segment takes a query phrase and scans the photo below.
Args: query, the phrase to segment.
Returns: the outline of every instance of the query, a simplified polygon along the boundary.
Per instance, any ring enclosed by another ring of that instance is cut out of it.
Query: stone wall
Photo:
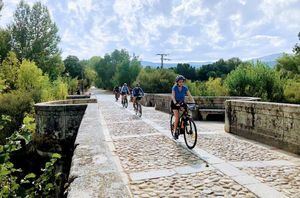
[[[246,101],[230,100],[225,103],[226,107],[225,120],[225,131],[251,139],[299,154],[300,154],[300,105],[276,103]]]
[[[196,111],[192,112],[193,116],[193,118],[197,120],[201,117],[199,113],[199,109],[225,109],[225,101],[234,99],[237,100],[242,100],[253,101],[260,100],[260,98],[248,97],[223,96],[193,96],[194,99],[197,105],[197,107]],[[145,94],[145,97],[142,99],[141,104],[145,106],[153,106],[157,110],[164,111],[162,112],[170,113],[171,94]],[[186,98],[186,101],[188,101],[188,98]]]
[[[42,103],[35,104],[36,124],[36,133],[39,135],[45,135],[50,136],[55,139],[61,140],[75,137],[78,130],[81,121],[87,106],[87,103],[93,103],[97,102],[96,99],[76,99],[72,100],[68,100],[54,101]]]
[[[90,95],[69,95],[68,94],[67,99],[85,99],[90,98]]]

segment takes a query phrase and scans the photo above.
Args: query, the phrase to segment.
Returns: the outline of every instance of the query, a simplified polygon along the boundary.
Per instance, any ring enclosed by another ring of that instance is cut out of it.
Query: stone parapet
[[[50,135],[52,138],[60,140],[76,137],[77,132],[88,103],[95,103],[98,101],[95,99],[75,99],[71,100],[66,100],[54,101],[42,103],[38,103],[34,105],[36,117],[36,133],[39,135]]]
[[[225,131],[231,133],[251,139],[295,153],[300,155],[300,105],[291,104],[275,103],[263,102],[247,101],[229,100],[225,102],[226,109],[225,118]]]
[[[236,100],[255,101],[260,100],[260,98],[248,97],[226,96],[195,96],[193,97],[197,105],[197,109],[196,110],[192,112],[193,119],[198,120],[201,116],[203,119],[203,115],[199,115],[202,113],[199,113],[199,109],[220,109],[223,111],[220,111],[222,115],[224,115],[225,105],[225,101],[228,100]],[[145,106],[150,106],[155,107],[156,110],[159,110],[167,113],[171,113],[170,112],[171,94],[145,94],[145,97],[141,100],[141,104]],[[188,101],[188,98],[186,98],[186,101]],[[219,111],[218,114],[220,114]]]
[[[69,95],[68,94],[67,99],[85,99],[90,98],[90,95]]]

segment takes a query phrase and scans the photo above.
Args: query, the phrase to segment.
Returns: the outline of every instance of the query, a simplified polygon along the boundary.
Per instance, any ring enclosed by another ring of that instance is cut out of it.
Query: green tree
[[[192,80],[192,81],[196,80],[196,71],[195,67],[190,66],[190,64],[184,63],[179,63],[175,69],[175,73],[180,74],[184,76],[188,79]]]
[[[207,95],[212,96],[224,96],[228,95],[228,92],[225,86],[223,86],[222,81],[222,79],[221,78],[217,78],[213,79],[214,78],[209,78],[209,80],[205,82],[205,83],[207,90]]]
[[[241,96],[245,96],[260,97],[264,100],[271,101],[282,101],[283,97],[283,84],[277,72],[266,65],[260,62],[254,63],[249,62],[243,64],[229,74],[226,79],[225,83],[228,89],[230,95]]]
[[[171,89],[174,84],[176,76],[177,76],[173,70],[167,69],[158,69],[144,68],[146,69],[142,69],[137,78],[136,82],[139,82],[144,91],[148,93],[171,93]]]
[[[224,79],[228,73],[229,73],[238,67],[242,62],[239,58],[232,58],[226,61],[222,59],[218,60],[218,61],[211,64],[204,65],[197,70],[197,79],[203,81],[207,81],[210,77],[215,78],[219,77]]]
[[[57,27],[55,23],[51,21],[51,18],[47,7],[43,5],[39,2],[37,2],[31,7],[22,0],[19,4],[14,14],[14,21],[9,27],[12,37],[11,41],[12,49],[16,52],[19,59],[27,59],[35,62],[42,71],[48,73],[51,79],[56,78],[64,69],[60,54],[61,53],[58,47],[58,44],[60,40]]]
[[[277,71],[279,71],[281,75],[281,77],[286,78],[292,78],[296,77],[300,75],[300,53],[299,55],[295,54],[295,55],[284,54],[282,57],[277,60],[277,63],[275,67]]]
[[[123,83],[124,81],[128,82],[128,77],[124,76],[129,73],[130,64],[131,64],[129,53],[125,50],[123,49],[121,50],[115,50],[110,54],[106,54],[103,59],[96,63],[95,68],[96,73],[97,71],[97,86],[102,87],[107,89],[111,89],[113,88],[115,84]],[[129,80],[132,80],[131,79],[129,75]]]
[[[48,76],[44,76],[42,70],[35,65],[35,63],[27,60],[23,60],[21,65],[20,68],[18,76],[17,85],[18,89],[25,92],[31,93],[34,101],[36,102],[45,101],[45,99],[41,97],[44,96],[49,96],[49,94],[46,94],[42,92],[44,91],[51,90]]]
[[[297,43],[293,49],[293,51],[295,54],[299,54],[300,56],[300,45]],[[299,31],[298,35],[299,41],[300,39],[300,33]]]
[[[9,31],[5,29],[2,29],[1,27],[0,32],[0,63],[5,59],[8,53],[11,49],[11,45],[10,42],[11,36]]]
[[[64,72],[70,76],[70,77],[75,78],[82,79],[83,73],[83,68],[79,61],[78,57],[71,55],[70,55],[64,60],[65,70]]]
[[[292,103],[300,103],[300,78],[296,79],[288,79],[285,84],[284,89],[284,96],[286,101]]]
[[[53,94],[56,100],[57,99],[62,100],[66,99],[66,98],[68,94],[68,88],[67,83],[65,83],[61,77],[57,78],[53,83]]]
[[[5,82],[6,91],[15,90],[16,88],[16,84],[18,76],[20,65],[20,63],[17,58],[15,53],[13,52],[9,52],[7,57],[6,58],[2,63],[1,67],[0,68],[0,76]]]

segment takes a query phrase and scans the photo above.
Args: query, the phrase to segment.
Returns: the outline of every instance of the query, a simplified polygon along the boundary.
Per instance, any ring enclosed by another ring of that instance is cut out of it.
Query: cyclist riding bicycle
[[[113,91],[115,94],[116,101],[118,101],[119,96],[120,92],[120,90],[119,86],[115,86],[114,90]]]
[[[175,135],[175,139],[178,139],[178,135],[177,130],[179,118],[179,111],[181,106],[183,106],[185,110],[186,111],[187,111],[187,107],[185,103],[185,96],[188,96],[194,104],[195,102],[187,86],[184,85],[185,80],[186,80],[184,76],[180,75],[178,75],[175,80],[175,84],[172,88],[172,94],[171,109],[173,112],[175,117],[175,121],[173,131]]]
[[[133,102],[133,106],[134,108],[136,103],[139,99],[140,101],[144,95],[144,92],[140,86],[140,85],[141,84],[137,83],[135,88],[132,90]]]
[[[129,89],[127,85],[127,83],[124,83],[121,89],[122,102],[127,95],[128,94],[130,94]]]

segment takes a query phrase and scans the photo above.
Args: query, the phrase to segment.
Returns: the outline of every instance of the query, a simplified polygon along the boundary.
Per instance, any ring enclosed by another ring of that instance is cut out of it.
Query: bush
[[[300,103],[300,78],[298,81],[295,79],[290,79],[285,83],[284,90],[284,97],[287,102],[294,103]]]
[[[53,94],[56,100],[57,99],[62,100],[66,99],[66,98],[68,94],[68,87],[66,83],[64,82],[63,81],[61,77],[58,77],[53,83]]]
[[[0,131],[0,140],[4,141],[4,137],[5,138],[9,136],[15,131],[19,130],[20,126],[21,127],[22,123],[25,113],[30,113],[32,110],[33,103],[32,96],[30,93],[21,91],[12,91],[12,92],[4,94],[0,94],[0,114],[2,115],[6,115],[11,117],[11,122],[1,130]]]
[[[202,96],[207,95],[207,88],[204,82],[197,81],[193,82],[192,82],[189,80],[186,81],[186,86],[187,86],[191,94],[191,95],[196,96]]]
[[[64,79],[64,82],[66,82],[68,87],[68,94],[70,94],[71,95],[76,93],[79,87],[78,86],[78,80],[79,79],[75,78],[68,77]]]
[[[9,52],[7,56],[2,63],[0,67],[0,78],[1,80],[1,77],[4,82],[1,83],[6,86],[3,86],[2,89],[6,88],[5,89],[6,93],[7,92],[11,90],[15,90],[16,88],[16,83],[20,66],[20,63],[16,56],[17,55],[13,52]]]
[[[172,70],[166,69],[154,69],[149,68],[141,70],[141,71],[138,76],[136,82],[139,82],[144,91],[148,93],[171,93],[171,89],[174,84],[175,78],[176,78],[176,74]]]
[[[244,96],[259,97],[263,100],[270,101],[282,101],[283,97],[283,83],[280,78],[278,73],[274,70],[270,68],[266,65],[262,63],[258,62],[256,64],[248,62],[248,63],[243,64],[233,71],[228,75],[225,81],[226,86],[228,89],[230,95],[240,96]]]
[[[225,86],[222,85],[222,80],[221,78],[217,78],[213,79],[214,78],[209,78],[209,80],[205,82],[205,83],[207,90],[207,95],[210,96],[224,96],[228,95],[228,91]]]

